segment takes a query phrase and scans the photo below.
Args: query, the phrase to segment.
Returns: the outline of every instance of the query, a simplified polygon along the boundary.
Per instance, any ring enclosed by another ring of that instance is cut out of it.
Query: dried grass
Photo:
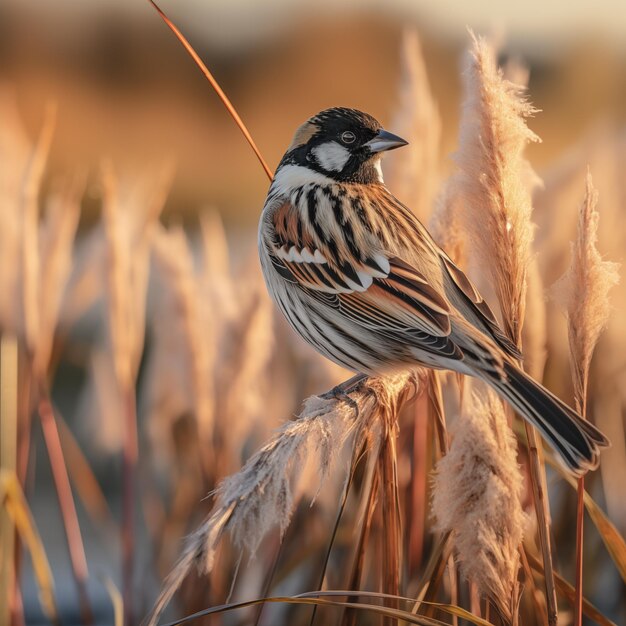
[[[126,426],[125,521],[124,547],[126,611],[151,596],[146,584],[132,590],[133,507],[140,502],[151,534],[155,571],[169,571],[181,536],[195,528],[156,605],[153,621],[181,584],[179,610],[187,612],[238,597],[341,585],[357,603],[360,589],[374,588],[468,608],[481,615],[474,589],[488,598],[507,622],[547,622],[545,600],[537,583],[545,574],[542,564],[524,556],[524,598],[518,608],[519,548],[525,517],[520,504],[521,482],[513,438],[501,406],[489,392],[475,391],[465,409],[454,378],[442,390],[435,375],[411,412],[402,410],[414,383],[407,376],[356,383],[347,393],[309,398],[299,419],[286,422],[303,396],[327,387],[346,375],[300,343],[273,312],[263,285],[247,239],[229,249],[225,230],[215,211],[202,216],[199,246],[178,227],[164,228],[157,220],[171,176],[165,171],[145,177],[115,174],[105,165],[103,221],[73,242],[82,190],[80,178],[70,178],[44,197],[38,197],[53,123],[47,121],[35,147],[22,131],[13,101],[2,89],[0,105],[0,331],[20,334],[21,355],[37,361],[36,370],[53,378],[57,355],[73,366],[84,367],[97,394],[85,395],[82,415],[99,418],[98,430],[86,440],[106,454],[119,454]],[[590,182],[582,209],[572,268],[565,278],[574,366],[586,389],[590,358],[607,309],[606,294],[618,268],[601,260],[596,244],[616,258],[623,251],[623,138],[596,139],[596,149],[588,144],[541,188],[522,151],[535,138],[524,122],[533,111],[513,84],[526,85],[528,70],[510,62],[499,72],[492,47],[474,39],[458,153],[459,171],[439,187],[440,122],[415,32],[407,31],[403,40],[400,103],[392,130],[408,138],[412,147],[392,154],[386,179],[390,188],[425,219],[436,196],[431,232],[458,265],[471,268],[480,287],[491,279],[507,332],[516,342],[523,338],[526,368],[539,379],[544,366],[546,338],[550,341],[549,381],[559,380],[567,368],[555,357],[563,351],[551,308],[546,312],[542,287],[564,270],[582,158],[594,158],[606,208],[599,226]],[[589,404],[619,445],[601,459],[607,506],[615,526],[591,499],[592,481],[584,500],[612,558],[623,573],[625,546],[615,528],[620,523],[619,478],[623,473],[624,324],[616,319],[598,348],[598,375],[589,378]],[[140,362],[147,356],[138,434],[149,432],[151,445],[134,458],[134,399]],[[259,616],[258,623],[305,623],[292,607],[274,605]],[[597,594],[596,571],[608,572],[608,558],[599,552],[585,562],[586,586]],[[428,473],[443,454],[432,488],[437,531],[445,533],[431,541],[432,520],[423,515],[429,496]],[[573,514],[565,505],[553,530],[559,548],[567,547]],[[537,259],[532,250],[531,191],[542,208]],[[597,618],[596,610],[556,574],[560,594]],[[457,567],[450,558],[449,531],[470,587],[456,581]],[[419,623],[432,623],[438,609],[425,604],[413,608]],[[136,460],[142,488],[136,497],[130,488]],[[359,612],[349,609],[342,618],[344,625],[359,623]],[[621,307],[625,301],[623,284],[614,292]],[[30,395],[20,369],[20,395]],[[245,555],[255,560],[237,577]],[[405,544],[412,550],[408,564],[401,561]],[[201,497],[214,489],[214,508]],[[499,624],[488,606],[481,616]],[[546,533],[542,522],[525,534]],[[605,287],[588,267],[608,277]],[[315,622],[323,624],[328,615],[320,609]],[[99,336],[108,336],[105,345],[92,345]],[[445,421],[453,423],[451,447]],[[144,356],[144,334],[152,339]],[[145,299],[149,276],[151,299]]]
[[[466,229],[472,238],[481,266],[490,268],[493,283],[501,310],[505,331],[516,344],[520,343],[526,296],[526,274],[532,255],[533,228],[531,221],[532,205],[527,180],[530,167],[522,154],[528,142],[540,140],[526,125],[525,119],[537,112],[522,96],[522,89],[505,79],[496,64],[495,51],[486,41],[473,36],[473,46],[465,76],[465,100],[460,127],[459,150],[455,159],[460,169],[458,187],[466,209],[464,213]]]
[[[212,319],[208,319],[212,302],[201,297],[201,279],[195,268],[191,250],[185,234],[181,228],[167,230],[159,225],[155,233],[154,248],[155,298],[152,324],[155,339],[150,354],[147,396],[151,418],[149,428],[162,460],[173,441],[173,425],[176,420],[187,415],[193,415],[200,441],[209,447],[212,441],[215,415],[215,385],[216,351],[213,343],[215,326]]]
[[[436,194],[440,175],[439,168],[441,136],[441,121],[436,103],[433,97],[429,83],[425,64],[418,35],[415,29],[408,28],[403,31],[401,57],[402,77],[400,83],[399,103],[391,125],[394,131],[410,143],[406,148],[390,156],[385,162],[385,180],[387,185],[401,201],[413,210],[420,219],[426,221],[432,210],[432,204]]]
[[[372,379],[347,392],[351,400],[315,396],[308,399],[298,420],[286,424],[256,453],[249,459],[241,470],[223,481],[215,492],[216,500],[210,516],[188,539],[181,558],[167,579],[148,621],[149,626],[156,624],[159,616],[194,565],[202,572],[209,573],[214,566],[216,549],[224,533],[228,532],[237,546],[253,555],[257,552],[261,540],[277,525],[282,535],[288,525],[301,490],[300,479],[306,462],[317,469],[321,489],[337,455],[350,437],[353,449],[359,449],[364,443],[383,436],[382,419],[385,414],[394,414],[398,395],[411,383],[412,375],[405,374],[386,379]]]
[[[519,566],[519,548],[522,538],[525,519],[521,504],[522,479],[516,457],[516,441],[508,425],[501,401],[490,391],[481,389],[473,392],[467,407],[453,427],[450,451],[439,461],[434,479],[432,508],[437,530],[443,533],[451,532],[463,575],[477,585],[482,595],[487,595],[507,622],[511,622],[518,603],[517,573]]]
[[[619,283],[619,264],[603,260],[597,248],[597,237],[599,214],[597,210],[598,194],[593,185],[591,174],[587,173],[584,201],[580,207],[576,241],[571,245],[572,257],[571,264],[567,272],[554,287],[557,300],[566,313],[568,324],[568,334],[571,357],[570,361],[576,401],[579,412],[584,414],[590,363],[593,352],[601,332],[607,325],[611,309],[608,292]]]

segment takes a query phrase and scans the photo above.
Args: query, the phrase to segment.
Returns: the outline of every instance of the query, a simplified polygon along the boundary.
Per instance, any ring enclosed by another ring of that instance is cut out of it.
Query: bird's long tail
[[[505,399],[515,408],[517,412],[539,430],[542,435],[557,453],[559,458],[572,473],[579,476],[598,466],[600,449],[610,445],[609,440],[594,426],[583,418],[553,394],[526,374],[514,364],[505,361],[504,366],[505,378],[490,378],[486,381]]]

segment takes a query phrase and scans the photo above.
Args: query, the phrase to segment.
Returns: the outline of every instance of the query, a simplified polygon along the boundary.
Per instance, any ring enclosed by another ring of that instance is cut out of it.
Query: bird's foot
[[[358,375],[337,385],[327,392],[321,395],[324,399],[334,399],[346,403],[349,407],[353,409],[355,413],[355,417],[358,417],[359,413],[359,407],[357,402],[349,395],[349,391],[354,389],[367,377],[363,375]]]

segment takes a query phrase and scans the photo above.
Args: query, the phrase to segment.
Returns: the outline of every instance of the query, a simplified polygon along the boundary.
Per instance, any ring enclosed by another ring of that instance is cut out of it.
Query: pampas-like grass
[[[466,97],[462,114],[459,142],[460,147],[455,159],[460,169],[459,187],[466,206],[464,214],[466,227],[474,242],[479,262],[490,269],[494,287],[501,308],[504,326],[508,336],[519,346],[526,299],[526,273],[530,261],[533,232],[531,221],[532,204],[528,185],[530,167],[522,153],[529,141],[540,141],[524,121],[536,111],[522,96],[521,88],[503,78],[502,72],[497,68],[494,49],[485,41],[474,37],[465,83]]]
[[[463,224],[463,206],[457,187],[457,176],[454,176],[444,184],[436,200],[434,210],[429,223],[431,233],[436,242],[446,251],[455,264],[462,268],[467,266],[467,234]]]
[[[111,343],[116,384],[122,404],[122,413],[124,425],[123,448],[123,479],[122,532],[124,621],[129,624],[134,622],[134,601],[133,576],[135,554],[134,521],[136,469],[139,456],[136,405],[136,382],[141,356],[143,352],[145,331],[145,312],[150,253],[157,222],[164,204],[171,177],[170,168],[163,172],[156,181],[120,188],[111,163],[105,162],[102,169],[102,180],[104,191],[103,210],[104,230],[107,253],[106,275],[108,286],[107,292],[109,339]]]
[[[523,325],[522,332],[522,340],[524,359],[524,368],[535,379],[541,381],[543,377],[545,363],[547,356],[547,322],[546,299],[543,280],[539,269],[539,265],[536,258],[532,258],[528,268],[527,275],[526,316],[531,322]]]
[[[599,215],[596,209],[598,195],[593,186],[591,174],[587,171],[585,196],[580,210],[576,239],[572,246],[572,261],[569,269],[556,286],[557,293],[561,294],[561,302],[567,317],[571,369],[577,408],[582,415],[586,414],[588,376],[592,354],[600,334],[608,322],[610,307],[608,294],[611,288],[619,282],[618,264],[602,261],[596,246]],[[583,532],[584,510],[584,477],[580,477],[578,483],[575,600],[574,623],[578,626],[582,625],[583,583]]]
[[[384,417],[396,412],[397,398],[408,385],[415,384],[414,374],[400,374],[393,377],[355,382],[353,387],[347,387],[345,392],[351,400],[330,394],[311,397],[306,401],[301,415],[296,421],[288,422],[256,453],[251,457],[240,471],[224,480],[215,492],[216,501],[210,516],[187,540],[186,546],[179,561],[166,580],[148,621],[148,626],[153,626],[194,564],[201,572],[209,573],[214,566],[216,550],[224,533],[228,532],[236,546],[254,554],[264,536],[278,525],[282,535],[287,527],[301,490],[300,480],[307,462],[317,468],[319,479],[319,490],[333,465],[333,461],[348,439],[355,450],[364,444],[373,445],[373,440],[384,436]]]
[[[3,92],[0,103],[0,111],[14,121],[12,131],[0,133],[0,251],[0,290],[13,296],[3,298],[0,307],[0,329],[18,336],[32,361],[33,371],[38,379],[45,379],[51,355],[53,340],[65,287],[70,273],[73,242],[80,212],[81,181],[77,177],[61,185],[45,199],[45,215],[40,214],[40,190],[56,122],[56,106],[47,105],[43,126],[33,147],[22,133],[19,117],[10,98]],[[8,156],[16,160],[9,164]]]
[[[619,264],[603,260],[597,248],[597,237],[599,214],[597,210],[598,194],[594,188],[591,174],[587,173],[584,201],[580,207],[576,239],[571,245],[572,257],[570,267],[554,288],[556,298],[566,314],[568,323],[568,334],[571,358],[570,362],[577,406],[580,412],[584,414],[589,368],[592,355],[600,334],[608,322],[611,309],[608,292],[619,282]]]
[[[516,445],[501,403],[491,391],[482,389],[480,394],[474,391],[468,406],[452,428],[453,439],[448,454],[439,461],[434,479],[432,508],[437,529],[443,533],[452,532],[463,575],[477,585],[481,593],[489,597],[507,622],[511,622],[518,603],[517,573],[519,565],[519,548],[522,537],[525,517],[521,505],[522,480],[516,458]]]
[[[131,388],[134,384],[143,348],[145,329],[145,312],[150,252],[157,221],[164,204],[171,177],[171,172],[163,172],[152,181],[145,180],[132,186],[120,185],[110,162],[105,162],[102,171],[102,179],[104,191],[103,212],[107,258],[106,268],[108,284],[107,297],[109,329],[115,360],[116,377],[124,389]]]
[[[155,306],[152,320],[154,339],[150,357],[149,400],[151,418],[149,428],[154,440],[161,444],[157,448],[167,454],[172,440],[173,422],[186,415],[192,415],[196,423],[201,445],[211,446],[214,423],[215,405],[214,372],[216,353],[213,338],[215,329],[212,319],[208,320],[205,309],[216,304],[200,296],[200,276],[194,268],[194,262],[185,233],[180,227],[167,230],[159,225],[156,230],[154,242]]]
[[[433,97],[429,83],[425,64],[417,32],[413,29],[407,29],[403,32],[401,58],[402,72],[400,85],[399,102],[391,127],[410,143],[404,149],[392,155],[385,161],[384,170],[386,183],[398,198],[414,211],[419,218],[426,221],[432,210],[432,205],[439,182],[439,168],[441,133],[441,121],[437,105]]]
[[[460,169],[459,186],[466,205],[466,225],[473,239],[477,263],[489,269],[494,290],[498,300],[504,329],[509,338],[520,348],[526,303],[528,269],[532,259],[532,246],[533,235],[531,190],[538,180],[523,155],[526,144],[539,139],[527,126],[525,120],[536,111],[523,97],[522,88],[506,80],[497,66],[494,49],[483,40],[473,37],[473,46],[466,78],[466,99],[461,121],[460,144],[457,160]],[[547,488],[538,435],[529,424],[525,423],[534,500],[543,559],[549,625],[557,624],[557,603],[552,564],[549,506],[546,497]]]
[[[0,118],[6,123],[0,124],[0,289],[3,295],[0,301],[0,329],[5,332],[9,331],[14,333],[18,326],[20,318],[19,304],[20,276],[20,248],[21,234],[19,209],[23,192],[24,177],[27,169],[31,151],[31,145],[23,130],[17,109],[15,97],[3,87],[0,91]]]

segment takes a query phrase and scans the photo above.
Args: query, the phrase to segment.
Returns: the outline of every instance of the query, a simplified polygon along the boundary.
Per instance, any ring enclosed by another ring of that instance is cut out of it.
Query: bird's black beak
[[[376,153],[395,149],[406,145],[409,143],[400,137],[393,134],[383,129],[381,129],[374,138],[365,144],[364,145],[368,147],[372,153]]]

